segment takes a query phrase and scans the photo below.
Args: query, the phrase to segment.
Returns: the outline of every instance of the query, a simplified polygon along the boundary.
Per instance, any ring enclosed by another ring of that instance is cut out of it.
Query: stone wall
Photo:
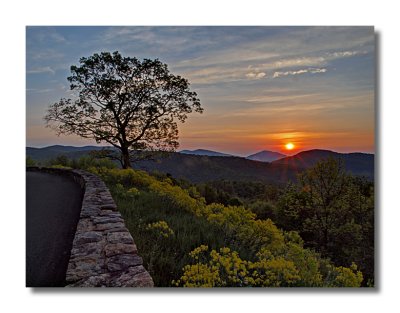
[[[131,235],[126,227],[123,219],[116,206],[108,189],[102,180],[95,175],[81,170],[75,170],[44,168],[29,168],[26,170],[36,170],[71,177],[84,188],[84,194],[80,216],[74,239],[66,275],[67,287],[153,287],[153,280],[142,264],[142,258],[138,255],[136,246]]]

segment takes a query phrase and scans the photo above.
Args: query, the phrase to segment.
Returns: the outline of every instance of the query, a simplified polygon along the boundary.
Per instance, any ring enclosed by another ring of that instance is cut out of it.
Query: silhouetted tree
[[[136,58],[122,57],[120,53],[103,53],[81,58],[79,66],[71,66],[70,89],[77,92],[77,100],[63,98],[49,107],[47,114],[44,118],[47,126],[57,131],[58,135],[63,134],[76,134],[84,138],[95,139],[97,143],[106,142],[118,149],[121,153],[122,164],[123,168],[131,167],[130,153],[134,150],[146,151],[151,150],[174,151],[178,145],[178,130],[176,120],[183,122],[187,119],[187,114],[193,111],[201,113],[203,110],[195,92],[189,90],[189,81],[181,76],[170,74],[167,65],[158,60],[145,59],[141,61]]]

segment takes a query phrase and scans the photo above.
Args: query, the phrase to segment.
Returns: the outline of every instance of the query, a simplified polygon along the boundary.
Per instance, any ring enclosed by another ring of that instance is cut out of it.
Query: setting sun
[[[287,143],[285,146],[285,147],[287,150],[291,150],[294,149],[294,144],[292,143]]]

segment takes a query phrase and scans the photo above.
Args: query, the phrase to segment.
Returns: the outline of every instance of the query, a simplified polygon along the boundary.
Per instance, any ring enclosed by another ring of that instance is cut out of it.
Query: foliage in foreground
[[[276,257],[267,249],[261,249],[257,256],[257,260],[253,262],[241,259],[236,251],[232,251],[225,247],[220,249],[219,252],[213,250],[208,254],[208,246],[202,245],[191,252],[190,255],[195,261],[195,265],[186,265],[184,268],[184,275],[177,281],[172,282],[177,286],[194,287],[290,287],[303,286],[304,281],[301,275],[306,273],[300,271],[292,260],[288,260],[281,256]],[[361,272],[357,270],[357,266],[354,264],[349,268],[340,267],[336,268],[328,264],[332,277],[324,283],[326,287],[355,287],[359,286],[363,278]],[[315,286],[322,286],[321,275],[316,273]]]
[[[48,160],[39,165],[51,167],[58,167],[78,169],[82,169],[87,170],[90,168],[117,168],[116,164],[110,160],[105,158],[97,158],[94,156],[89,155],[80,157],[79,159],[70,159],[66,156],[61,154],[56,157]]]
[[[36,161],[29,156],[26,156],[26,167],[32,166],[36,166]]]
[[[315,250],[325,258],[329,258],[338,266],[349,266],[353,261],[358,265],[364,276],[363,286],[372,286],[374,282],[374,183],[362,177],[356,177],[346,172],[343,164],[335,159],[328,159],[320,162],[299,175],[297,182],[289,182],[286,186],[272,185],[256,182],[246,182],[221,180],[196,185],[197,189],[205,199],[207,204],[215,202],[230,205],[237,203],[242,204],[256,214],[258,219],[272,219],[278,227],[286,231],[297,231],[304,241],[304,246]]]
[[[342,286],[359,287],[364,277],[354,264],[350,267],[336,267],[328,259],[324,259],[312,250],[305,249],[301,238],[295,231],[287,232],[281,230],[269,219],[264,220],[256,219],[256,215],[242,206],[227,206],[220,204],[206,204],[205,199],[200,196],[195,189],[184,190],[168,178],[159,180],[144,172],[130,169],[124,170],[91,167],[91,171],[101,176],[108,185],[133,235],[150,272],[158,286],[194,286],[198,287],[225,286],[288,286],[337,287]]]
[[[297,185],[289,184],[280,197],[275,217],[281,227],[287,230],[297,230],[308,246],[319,251],[324,257],[328,257],[337,264],[342,265],[356,262],[371,285],[374,277],[374,200],[373,183],[369,182],[358,177],[354,177],[345,172],[343,164],[333,159],[328,159],[303,172],[300,176]]]

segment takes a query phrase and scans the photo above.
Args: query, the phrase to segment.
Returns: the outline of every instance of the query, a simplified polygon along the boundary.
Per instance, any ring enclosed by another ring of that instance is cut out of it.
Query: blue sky
[[[103,51],[118,51],[127,56],[135,56],[139,58],[158,58],[169,65],[171,72],[187,78],[198,95],[205,110],[204,114],[192,114],[180,128],[180,149],[206,148],[245,156],[261,150],[283,151],[284,143],[294,142],[297,151],[315,148],[329,149],[344,152],[353,151],[374,152],[374,84],[375,72],[374,31],[372,27],[204,27],[26,27],[26,68],[27,146],[41,147],[53,144],[78,145],[95,144],[73,136],[58,137],[43,125],[43,117],[48,106],[63,97],[71,97],[67,80],[70,66],[78,63],[80,57]]]

